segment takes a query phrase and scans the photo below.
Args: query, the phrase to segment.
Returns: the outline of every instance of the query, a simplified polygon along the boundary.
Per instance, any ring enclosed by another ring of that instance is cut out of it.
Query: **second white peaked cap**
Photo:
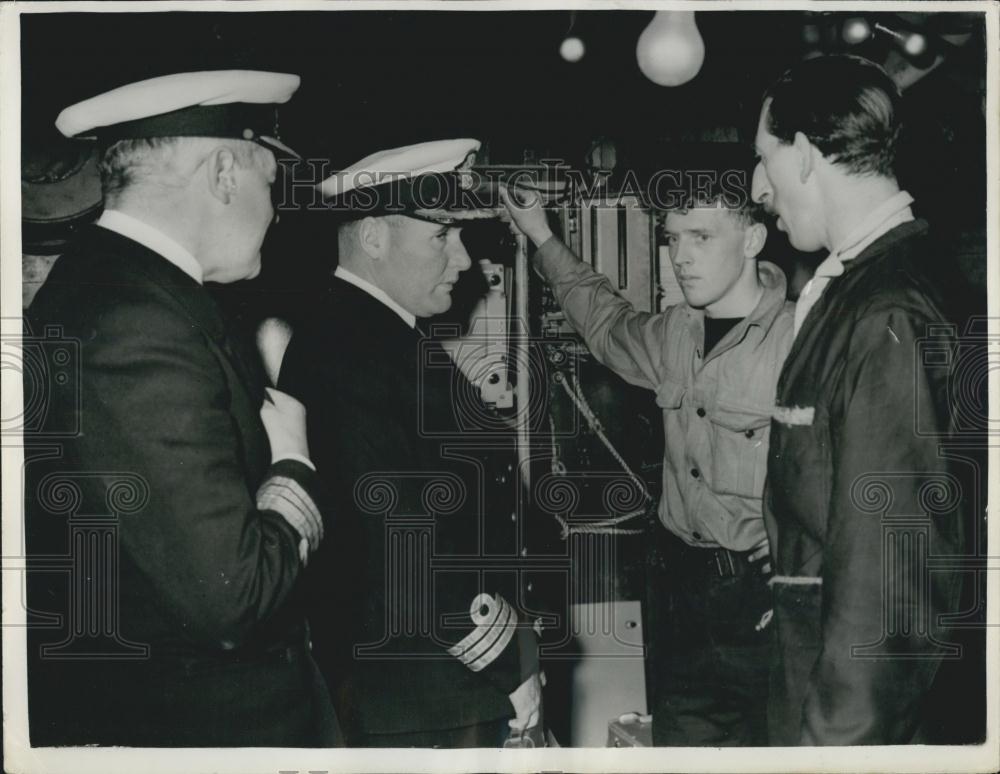
[[[470,165],[470,156],[480,149],[481,144],[479,140],[465,138],[425,142],[376,152],[323,180],[317,187],[325,198],[334,198],[357,188],[376,186],[416,177],[426,174],[454,172]]]
[[[277,123],[274,106],[288,101],[300,85],[300,76],[292,74],[249,70],[214,70],[171,74],[128,84],[74,104],[64,109],[56,119],[56,128],[66,137],[95,137],[106,140],[176,136],[230,137],[254,141],[271,148],[296,155],[277,138]]]

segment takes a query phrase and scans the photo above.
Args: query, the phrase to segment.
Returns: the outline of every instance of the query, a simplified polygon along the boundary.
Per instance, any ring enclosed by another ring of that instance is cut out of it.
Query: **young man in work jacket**
[[[756,221],[748,198],[730,209],[719,191],[710,191],[666,214],[665,227],[671,263],[686,301],[657,314],[638,311],[616,293],[608,279],[580,261],[549,229],[544,212],[533,195],[520,192],[505,195],[512,219],[537,247],[533,262],[551,286],[567,319],[597,359],[627,381],[654,390],[664,416],[665,442],[662,495],[656,541],[662,560],[651,567],[647,613],[654,744],[678,746],[765,745],[765,706],[770,648],[767,538],[760,510],[776,377],[791,342],[793,311],[785,299],[785,278],[777,266],[755,260],[766,239],[766,226]]]

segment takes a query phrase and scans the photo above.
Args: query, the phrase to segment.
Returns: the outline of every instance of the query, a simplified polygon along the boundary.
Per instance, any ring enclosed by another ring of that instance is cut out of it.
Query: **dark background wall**
[[[379,149],[431,139],[472,135],[485,143],[480,161],[515,165],[530,159],[560,159],[579,169],[596,142],[614,146],[618,176],[631,169],[641,178],[663,168],[749,168],[761,94],[768,84],[792,64],[816,53],[852,51],[908,75],[899,176],[949,251],[939,267],[944,278],[961,283],[960,306],[967,314],[985,308],[985,32],[981,13],[863,14],[867,23],[926,34],[928,54],[909,60],[890,36],[881,34],[854,46],[843,37],[844,24],[860,13],[766,12],[698,12],[696,19],[707,50],[704,65],[692,82],[676,88],[657,87],[638,71],[635,40],[654,16],[650,11],[335,12],[46,13],[22,15],[22,134],[25,153],[66,144],[53,127],[57,112],[73,102],[135,80],[189,69],[260,68],[301,74],[303,86],[281,112],[281,137],[308,158],[328,160],[332,171]],[[326,213],[286,210],[265,243],[263,272],[258,279],[218,289],[220,300],[245,321],[248,333],[263,316],[277,314],[293,320],[336,261],[335,226]],[[659,415],[649,395],[629,388],[595,364],[586,363],[586,386],[613,439],[655,488],[659,477]],[[491,222],[464,229],[471,255],[510,264],[513,249],[505,227]],[[773,228],[764,255],[785,268],[796,288],[821,256],[797,254]],[[467,311],[483,286],[471,271],[456,290],[455,320]],[[584,434],[575,453],[581,465],[611,465],[594,438]],[[559,56],[559,44],[570,31],[585,42],[583,60],[570,64]]]
[[[845,21],[859,13],[765,12],[697,12],[697,22],[706,46],[705,66],[689,84],[671,89],[654,85],[638,71],[635,42],[654,14],[645,11],[557,12],[187,12],[161,13],[55,13],[22,15],[22,136],[25,155],[67,147],[52,125],[59,111],[71,103],[135,80],[184,70],[244,68],[291,72],[302,75],[302,88],[281,111],[282,138],[308,158],[329,160],[331,172],[377,150],[431,139],[470,136],[485,142],[480,161],[517,165],[533,159],[561,159],[575,168],[585,168],[588,153],[598,141],[615,148],[618,175],[633,169],[641,177],[661,168],[749,168],[761,94],[768,84],[792,64],[818,52],[851,51],[904,71],[914,82],[905,89],[905,124],[898,170],[901,181],[948,250],[942,253],[941,276],[959,286],[959,307],[964,314],[985,313],[985,35],[982,14],[864,14],[868,23],[925,32],[931,48],[926,56],[909,61],[885,34],[851,47],[842,36]],[[217,289],[221,302],[243,320],[248,336],[260,318],[275,314],[294,320],[336,261],[335,228],[328,214],[286,210],[265,243],[263,271],[259,279]],[[582,354],[577,364],[584,392],[610,438],[657,498],[662,457],[662,428],[651,393],[630,387]],[[642,596],[643,541],[633,536],[617,538],[613,576],[593,583],[621,600]],[[561,442],[569,471],[616,471],[617,464],[578,416],[579,434]],[[510,264],[513,248],[505,226],[490,222],[465,228],[464,238],[472,256]],[[797,286],[821,256],[797,254],[773,228],[763,256],[782,265]],[[484,285],[471,271],[456,289],[455,320],[467,311]],[[572,65],[558,56],[559,43],[571,28],[587,45],[584,59]],[[574,406],[551,384],[547,411],[559,423],[574,422]],[[533,312],[545,305],[544,288],[532,289]],[[550,532],[537,540],[559,550]],[[25,262],[27,268],[44,267],[42,261]]]
[[[303,75],[302,87],[282,113],[282,133],[304,155],[329,159],[334,167],[344,166],[378,149],[447,136],[472,136],[485,140],[492,163],[520,163],[526,151],[538,158],[557,157],[577,166],[595,138],[612,138],[620,147],[619,156],[638,166],[655,166],[681,142],[728,141],[743,147],[747,163],[762,90],[782,71],[811,53],[849,50],[883,63],[899,50],[885,34],[851,47],[840,35],[844,21],[857,14],[790,12],[698,12],[696,19],[707,49],[704,67],[690,83],[673,89],[656,86],[641,74],[635,60],[635,40],[653,17],[646,11],[576,12],[571,30],[586,42],[586,54],[578,64],[564,62],[557,50],[572,21],[569,12],[261,12],[189,13],[81,13],[27,14],[22,17],[22,109],[25,143],[58,139],[53,122],[59,110],[74,101],[138,79],[183,70],[241,67],[279,70]],[[907,126],[900,174],[924,210],[946,225],[981,226],[985,215],[984,134],[985,52],[981,14],[867,14],[868,21],[927,31],[933,49],[948,53],[948,60],[907,89]],[[935,33],[957,29],[973,34],[957,48]]]
[[[302,88],[281,111],[281,136],[307,158],[326,159],[335,170],[379,149],[431,139],[470,136],[483,140],[482,162],[517,165],[528,159],[561,159],[575,168],[585,168],[588,151],[600,140],[615,147],[618,175],[633,169],[641,178],[658,169],[724,167],[748,170],[761,93],[785,69],[809,55],[848,51],[866,56],[908,76],[899,177],[948,250],[938,269],[963,285],[960,306],[970,313],[985,306],[985,34],[982,13],[863,14],[867,23],[926,34],[928,54],[908,60],[889,35],[879,34],[857,46],[846,43],[844,24],[861,13],[698,11],[696,19],[707,50],[704,65],[692,82],[676,88],[657,87],[640,73],[635,58],[636,39],[654,16],[650,11],[525,12],[337,11],[325,12],[44,13],[21,16],[23,146],[25,153],[67,145],[53,127],[57,112],[73,102],[135,80],[185,70],[256,67],[301,74]],[[293,318],[336,261],[334,221],[323,213],[287,210],[265,244],[263,271],[259,279],[220,289],[220,298],[251,325],[266,314]],[[464,237],[473,256],[509,262],[513,250],[505,227],[487,224],[466,228]],[[763,255],[783,266],[796,286],[820,256],[798,255],[773,228]],[[580,62],[568,63],[559,56],[559,44],[570,30],[584,41],[587,51]],[[482,287],[470,271],[457,290],[457,313],[466,310]]]

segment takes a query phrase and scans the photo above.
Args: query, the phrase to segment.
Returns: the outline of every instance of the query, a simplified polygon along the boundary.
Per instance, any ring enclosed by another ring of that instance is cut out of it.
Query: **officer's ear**
[[[756,258],[763,248],[767,237],[767,229],[765,225],[761,223],[753,223],[745,229],[743,247],[745,259],[752,259]]]
[[[238,166],[235,155],[231,149],[222,146],[212,152],[206,162],[209,190],[212,196],[227,206],[235,195],[238,184],[236,171]]]
[[[369,216],[362,219],[357,225],[357,237],[359,245],[366,254],[374,260],[384,260],[388,254],[390,237],[388,225],[385,218],[378,218]]]

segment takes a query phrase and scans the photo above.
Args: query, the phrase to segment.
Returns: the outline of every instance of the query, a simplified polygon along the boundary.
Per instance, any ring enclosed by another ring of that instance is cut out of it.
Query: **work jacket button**
[[[697,416],[703,419],[706,415],[706,411],[703,407],[699,407],[696,412]]]
[[[692,476],[696,479],[697,479],[701,476],[700,471],[696,468],[692,468],[690,472]]]

